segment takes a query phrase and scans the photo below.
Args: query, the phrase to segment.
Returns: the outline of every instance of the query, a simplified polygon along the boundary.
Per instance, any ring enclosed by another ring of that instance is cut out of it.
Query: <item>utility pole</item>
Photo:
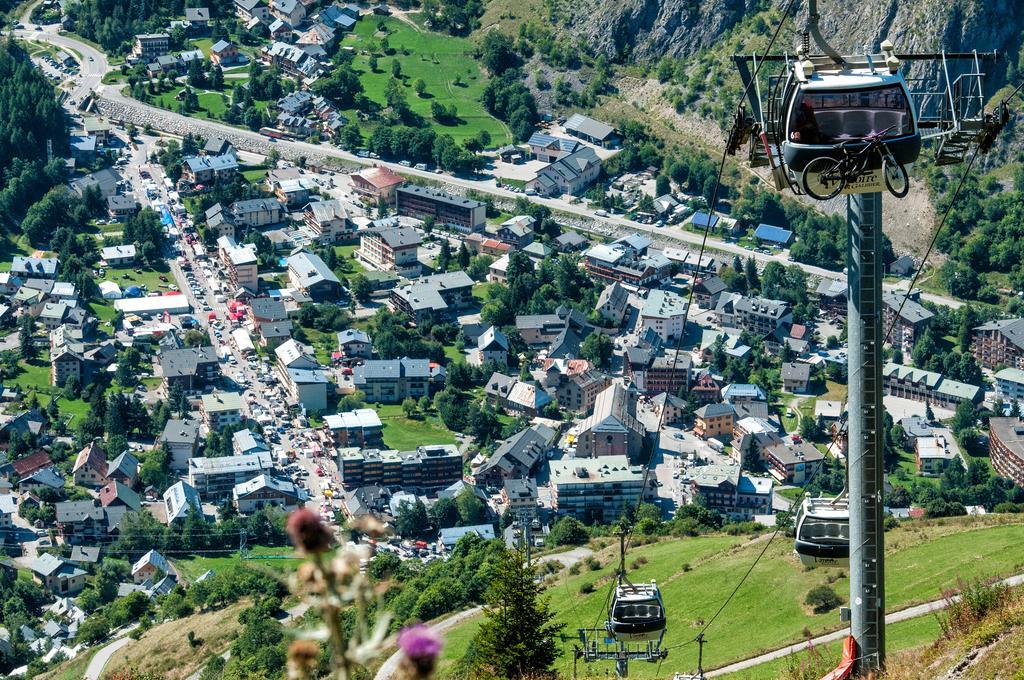
[[[849,263],[848,286],[848,385],[849,441],[847,455],[850,519],[850,601],[852,613],[851,633],[857,644],[856,673],[860,674],[882,668],[885,654],[884,539],[882,498],[883,489],[884,421],[882,398],[882,327],[884,320],[882,297],[882,201],[880,192],[848,195],[847,208]]]

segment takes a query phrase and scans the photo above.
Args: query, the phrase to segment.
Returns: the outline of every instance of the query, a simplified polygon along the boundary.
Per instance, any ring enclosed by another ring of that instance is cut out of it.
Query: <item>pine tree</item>
[[[748,290],[752,293],[754,293],[758,290],[760,285],[756,262],[752,256],[747,258],[745,265],[744,271]]]
[[[550,610],[548,598],[542,596],[542,587],[535,582],[535,569],[525,564],[523,553],[506,549],[501,556],[486,599],[485,619],[474,639],[476,651],[474,662],[477,667],[487,670],[496,677],[515,679],[553,674],[551,668],[557,656],[556,637],[565,625],[553,623],[554,615]]]
[[[34,322],[30,314],[24,314],[21,318],[19,325],[19,348],[22,356],[25,360],[29,360],[34,356],[35,350],[33,343]]]
[[[435,269],[439,272],[446,272],[449,267],[451,259],[451,251],[449,243],[447,239],[442,239],[440,247],[440,251],[436,263]]]

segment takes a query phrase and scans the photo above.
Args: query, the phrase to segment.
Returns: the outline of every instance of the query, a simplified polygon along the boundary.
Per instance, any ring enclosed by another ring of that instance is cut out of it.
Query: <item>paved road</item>
[[[804,651],[813,647],[844,639],[849,633],[849,629],[845,629],[823,635],[742,661],[710,671],[706,672],[707,677],[718,677],[751,668],[758,665]],[[942,610],[948,605],[946,600],[940,599],[894,612],[886,615],[886,624],[890,625],[898,622],[912,619]],[[1024,574],[1019,574],[1005,579],[1000,583],[1013,587],[1024,585]]]
[[[151,106],[120,94],[121,85],[107,86],[100,82],[109,68],[106,56],[94,48],[67,36],[56,34],[56,26],[45,27],[43,31],[34,31],[32,25],[26,24],[28,30],[14,31],[18,37],[43,41],[78,51],[86,59],[81,66],[81,77],[72,93],[72,100],[79,101],[90,91],[103,100],[143,113],[153,119],[153,128],[173,132],[184,127],[202,136],[227,136],[248,141],[256,150],[268,147],[268,139],[260,134],[214,121],[201,120]],[[420,177],[443,182],[506,199],[518,198],[523,196],[498,187],[493,179],[471,179],[438,174],[376,160],[365,159],[329,145],[279,139],[274,146],[284,151],[290,151],[295,155],[330,157],[357,165],[384,165],[404,175]],[[703,235],[674,228],[658,228],[615,216],[597,218],[593,209],[558,198],[535,197],[528,200],[561,212],[597,221],[599,231],[607,232],[625,229],[647,233],[661,242],[671,242],[699,247]],[[735,244],[710,237],[708,241],[710,247],[732,254],[753,258],[763,265],[770,261],[793,265],[785,252],[768,254],[749,251]],[[923,293],[922,298],[937,304],[958,308],[964,303],[946,296]],[[809,274],[829,278],[843,278],[843,274],[810,265],[796,263]],[[885,290],[906,290],[907,281],[895,284],[884,283]]]
[[[579,547],[568,551],[543,556],[537,559],[537,563],[542,563],[550,561],[557,561],[568,567],[593,555],[593,551],[585,547]],[[439,634],[443,634],[456,627],[463,622],[476,616],[482,612],[482,607],[476,606],[453,615],[431,625],[432,629]],[[396,651],[384,661],[373,680],[391,680],[397,673],[402,656],[400,651]]]

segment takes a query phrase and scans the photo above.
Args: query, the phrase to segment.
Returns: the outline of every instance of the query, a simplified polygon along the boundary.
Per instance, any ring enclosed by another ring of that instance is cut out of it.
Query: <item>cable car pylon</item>
[[[823,201],[839,194],[847,195],[848,327],[848,499],[807,499],[800,508],[795,547],[803,563],[839,565],[848,559],[850,571],[851,632],[858,651],[854,672],[864,674],[883,668],[885,657],[884,527],[882,506],[884,433],[882,370],[883,358],[882,249],[882,189],[901,199],[910,187],[906,168],[919,157],[923,142],[934,141],[934,163],[944,165],[965,162],[970,148],[985,154],[1009,119],[1007,101],[1021,91],[1019,87],[992,110],[985,110],[982,63],[996,61],[997,53],[898,53],[888,40],[881,41],[880,52],[841,56],[818,31],[817,0],[807,0],[808,18],[796,55],[734,56],[747,99],[746,106],[738,108],[725,150],[734,156],[746,142],[750,167],[769,167],[775,187]],[[907,78],[903,72],[911,64],[928,66],[933,78]],[[773,75],[758,77],[766,63],[782,63],[782,70]]]
[[[616,677],[628,678],[629,661],[659,662],[667,657],[667,650],[661,647],[666,628],[666,617],[662,597],[655,581],[633,584],[626,575],[625,552],[626,531],[619,531],[620,562],[615,575],[616,580],[604,628],[577,628],[580,644],[574,648],[574,661],[581,659],[585,662],[615,661]]]

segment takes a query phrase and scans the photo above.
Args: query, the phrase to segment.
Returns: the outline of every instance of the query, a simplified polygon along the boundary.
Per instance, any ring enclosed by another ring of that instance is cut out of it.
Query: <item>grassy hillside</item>
[[[133,668],[141,672],[151,672],[161,677],[170,679],[185,678],[200,668],[210,656],[221,652],[238,633],[241,627],[237,616],[251,604],[247,601],[236,603],[226,608],[200,614],[154,626],[139,639],[127,645],[115,653],[105,669],[105,674],[110,675],[119,670]],[[187,636],[191,630],[200,643],[195,646],[190,645]]]
[[[957,586],[957,580],[1024,572],[1024,554],[1018,549],[1024,537],[1024,520],[1010,516],[991,516],[916,524],[887,533],[887,600],[890,611],[939,597],[943,589]],[[845,602],[850,587],[844,571],[835,569],[804,570],[793,555],[791,542],[780,537],[774,542],[725,612],[708,631],[704,662],[708,669],[798,641],[808,633],[815,635],[839,628],[838,611],[815,615],[803,604],[807,592],[816,585],[832,585]],[[648,562],[631,572],[633,580],[657,579],[665,599],[669,622],[665,643],[669,647],[689,641],[699,630],[703,620],[712,616],[764,545],[765,536],[754,540],[718,536],[666,541],[636,549],[628,556],[631,563],[643,557]],[[577,627],[592,627],[603,622],[606,585],[613,569],[611,547],[601,552],[602,569],[564,578],[549,588],[553,610],[566,625],[559,671],[571,673],[571,654]],[[473,620],[448,634],[442,668],[447,668],[464,654],[479,621]],[[670,651],[671,668],[681,670],[696,667],[696,645]],[[655,677],[656,667],[640,664],[630,669],[633,677]],[[915,628],[926,624],[908,624],[908,645],[917,644],[925,633]],[[581,675],[601,675],[603,667],[580,668]],[[595,592],[585,596],[579,592],[584,583],[594,584]]]
[[[930,680],[934,678],[957,678],[963,680],[979,680],[993,678],[1018,679],[1024,677],[1024,588],[1009,589],[996,587],[981,589],[974,588],[971,595],[952,607],[944,620],[945,624],[941,633],[932,636],[933,644],[890,656],[883,680]]]
[[[470,40],[427,31],[415,24],[392,18],[381,19],[369,17],[357,24],[355,31],[345,36],[342,45],[355,48],[358,53],[354,61],[366,94],[369,98],[383,105],[385,88],[392,77],[392,61],[400,64],[402,81],[409,108],[432,122],[438,134],[449,134],[458,142],[474,137],[483,129],[490,134],[493,146],[501,146],[511,140],[507,127],[484,110],[480,98],[487,81],[474,55],[475,47]],[[431,119],[431,103],[435,101],[446,106],[455,105],[458,113],[458,124],[442,125]],[[382,39],[387,39],[390,54],[379,56],[376,71],[371,70],[367,50],[380,53]],[[418,96],[412,87],[419,79],[425,83],[424,96]],[[387,29],[386,35],[377,30],[381,24]]]

